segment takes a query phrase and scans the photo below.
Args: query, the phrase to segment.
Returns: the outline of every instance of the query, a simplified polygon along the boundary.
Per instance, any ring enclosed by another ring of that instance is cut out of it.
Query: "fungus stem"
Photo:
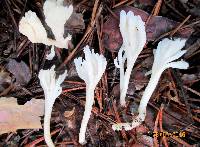
[[[45,109],[44,124],[44,136],[46,144],[50,147],[54,147],[54,145],[51,139],[50,128],[50,121],[51,115],[53,104],[51,106],[49,105],[45,105]]]
[[[85,138],[85,134],[88,122],[91,114],[92,108],[92,106],[94,102],[94,88],[93,88],[90,86],[86,86],[86,98],[85,109],[81,125],[79,136],[79,143],[82,144],[86,143]]]

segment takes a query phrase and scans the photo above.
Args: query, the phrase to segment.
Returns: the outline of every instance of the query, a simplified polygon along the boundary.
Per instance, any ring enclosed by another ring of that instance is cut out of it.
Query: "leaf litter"
[[[0,100],[0,134],[12,132],[16,132],[19,129],[37,129],[42,128],[40,120],[42,119],[39,117],[44,115],[44,100],[40,99],[32,99],[23,105],[18,105],[17,100],[16,98],[12,97],[1,97]]]
[[[28,129],[41,128],[41,116],[43,116],[43,94],[37,78],[39,69],[47,68],[54,64],[58,66],[67,68],[70,76],[65,81],[62,86],[64,90],[62,94],[56,102],[53,110],[51,122],[56,125],[51,125],[52,135],[55,142],[60,146],[71,145],[78,145],[78,136],[84,109],[85,97],[85,85],[78,77],[72,59],[82,55],[82,48],[88,44],[97,52],[104,53],[104,55],[109,61],[106,72],[96,89],[95,100],[86,133],[87,145],[92,146],[115,146],[119,145],[136,146],[152,146],[153,135],[148,133],[153,132],[155,127],[156,115],[160,116],[160,106],[164,103],[164,108],[162,114],[162,121],[158,120],[157,130],[161,122],[165,131],[178,131],[183,130],[187,132],[186,137],[176,139],[172,137],[166,140],[170,146],[181,145],[197,145],[199,138],[199,129],[197,125],[200,121],[199,116],[199,73],[199,25],[198,2],[194,1],[169,1],[163,0],[160,6],[160,10],[155,13],[161,16],[151,16],[153,9],[160,0],[156,0],[118,1],[111,0],[101,1],[97,0],[87,1],[71,1],[65,0],[66,3],[73,3],[75,9],[70,21],[65,24],[65,31],[72,33],[72,49],[63,51],[55,48],[56,56],[51,62],[44,59],[46,51],[44,46],[37,44],[32,44],[23,36],[18,34],[17,25],[20,19],[24,14],[24,10],[33,10],[42,18],[42,1],[37,2],[20,0],[8,0],[7,2],[1,1],[0,20],[0,38],[2,38],[0,42],[0,53],[2,66],[6,65],[0,76],[0,84],[3,96],[7,96],[0,98],[0,105],[6,103],[3,110],[1,109],[0,121],[5,121],[9,116],[13,116],[1,132],[18,132],[15,134],[4,134],[0,136],[0,141],[2,145],[9,145],[8,141],[15,142],[15,146],[44,145],[42,135],[42,130],[32,131],[27,135],[25,130],[16,130],[19,129]],[[130,121],[132,117],[136,115],[138,105],[149,80],[145,73],[151,69],[153,58],[153,51],[156,43],[163,37],[169,37],[174,36],[188,39],[185,49],[189,51],[185,54],[185,58],[190,64],[190,68],[186,71],[173,70],[169,69],[161,78],[157,87],[147,107],[147,116],[144,123],[137,128],[127,132],[114,132],[110,126],[118,121],[125,122]],[[123,8],[126,12],[130,10],[141,17],[145,21],[150,17],[146,27],[148,42],[138,59],[132,73],[127,96],[128,108],[122,108],[118,105],[119,95],[119,74],[112,63],[115,56],[122,43],[122,39],[119,30],[119,13]],[[30,92],[24,94],[15,89],[5,91],[13,82],[20,85],[23,90],[30,90]],[[17,115],[23,118],[19,123],[12,119]],[[17,98],[23,103],[25,105],[18,105]],[[14,121],[15,128],[10,127]],[[35,110],[41,110],[37,115]],[[162,144],[162,140],[158,139],[159,143]],[[189,105],[191,112],[187,110]],[[190,15],[189,20],[185,19]],[[13,95],[15,98],[8,98]],[[57,71],[62,73],[62,69]],[[29,124],[29,120],[34,120]],[[176,81],[182,81],[182,85],[181,83]],[[66,65],[63,63],[70,63]]]

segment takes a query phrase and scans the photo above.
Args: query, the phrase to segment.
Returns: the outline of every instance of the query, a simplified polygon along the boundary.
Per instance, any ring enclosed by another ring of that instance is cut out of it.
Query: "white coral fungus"
[[[66,42],[71,39],[71,36],[69,35],[65,38],[63,37],[64,33],[64,26],[66,22],[69,18],[71,15],[73,11],[73,8],[71,4],[69,7],[65,6],[64,8],[63,4],[63,0],[56,0],[58,1],[52,0],[47,0],[44,4],[43,8],[44,10],[45,20],[48,26],[51,28],[56,40],[61,43],[61,46],[63,43],[63,47],[60,48],[66,48],[65,46]]]
[[[126,15],[126,12],[122,10],[120,14],[120,23],[119,25],[121,34],[123,39],[123,43],[118,53],[118,57],[114,60],[114,62],[117,68],[120,68],[120,103],[123,107],[126,104],[125,99],[128,87],[130,75],[135,62],[138,56],[142,50],[146,42],[146,35],[145,28],[145,24],[142,20],[140,16],[135,16],[133,12],[129,11]],[[124,66],[126,59],[127,61],[127,67],[125,73],[124,70]]]
[[[111,127],[115,130],[121,130],[124,126],[125,130],[130,130],[136,127],[141,124],[144,120],[146,116],[146,108],[149,100],[151,96],[157,85],[163,71],[166,69],[172,67],[170,68],[187,69],[189,66],[190,65],[186,62],[182,60],[178,61],[173,61],[179,59],[182,55],[186,53],[186,50],[180,50],[184,47],[186,40],[182,39],[177,39],[173,40],[167,39],[163,39],[158,45],[156,50],[154,54],[154,61],[152,69],[151,76],[150,80],[145,90],[141,100],[140,103],[138,110],[139,114],[133,121],[132,123],[125,123],[115,124]]]
[[[106,68],[107,62],[105,57],[96,53],[94,53],[94,50],[90,51],[89,46],[86,46],[84,49],[85,56],[85,60],[82,59],[82,57],[80,57],[74,60],[77,72],[80,78],[84,80],[86,84],[86,98],[85,109],[81,125],[79,136],[79,143],[83,144],[86,142],[85,139],[85,134],[88,122],[91,114],[92,106],[94,102],[94,91],[96,86],[100,80]]]
[[[35,12],[30,11],[26,12],[24,17],[20,20],[19,25],[19,30],[23,35],[27,36],[29,40],[33,43],[42,43],[49,46],[52,45],[56,46],[60,48],[68,48],[68,41],[71,40],[71,35],[68,35],[65,39],[64,36],[64,25],[71,15],[73,11],[73,8],[71,4],[68,8],[67,6],[63,6],[63,1],[65,0],[46,0],[43,7],[44,10],[45,20],[47,24],[52,30],[53,33],[55,37],[55,40],[51,39],[47,37],[47,33],[39,18],[37,16]]]
[[[30,11],[26,12],[24,18],[23,16],[19,23],[19,29],[20,33],[21,33],[26,36],[27,36],[29,40],[33,43],[43,43],[47,42],[47,34],[45,29],[42,24],[40,20],[37,16],[35,12]],[[47,45],[49,45],[48,43]]]
[[[57,97],[61,94],[62,90],[61,84],[64,80],[67,75],[67,71],[66,71],[56,79],[56,74],[54,70],[55,68],[55,66],[52,66],[51,69],[45,70],[40,70],[39,75],[40,83],[44,91],[45,99],[45,108],[44,125],[44,137],[46,142],[49,147],[54,147],[54,145],[51,139],[50,130],[50,121],[52,109],[54,103]]]

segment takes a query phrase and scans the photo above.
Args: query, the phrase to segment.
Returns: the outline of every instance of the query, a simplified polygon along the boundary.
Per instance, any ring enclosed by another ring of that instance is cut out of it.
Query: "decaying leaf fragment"
[[[31,73],[29,68],[26,63],[22,61],[18,62],[14,59],[9,59],[7,65],[6,63],[6,68],[9,72],[13,74],[14,78],[16,79],[16,83],[21,85],[25,85],[28,84],[28,83],[31,79]]]
[[[1,97],[0,100],[0,134],[11,132],[14,132],[18,129],[31,129],[42,128],[40,121],[40,116],[44,115],[44,100],[40,99],[32,99],[23,105],[18,105],[17,103],[17,99],[13,97]]]
[[[9,87],[12,81],[12,79],[9,73],[5,71],[3,67],[0,66],[0,94],[2,92]]]

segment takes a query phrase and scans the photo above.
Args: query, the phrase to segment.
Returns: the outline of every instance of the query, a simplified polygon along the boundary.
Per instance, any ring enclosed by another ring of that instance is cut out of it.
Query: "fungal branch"
[[[129,11],[126,15],[126,12],[122,10],[120,14],[120,25],[119,23],[120,31],[123,39],[123,43],[118,53],[118,57],[114,60],[115,66],[118,68],[120,68],[120,104],[123,106],[127,105],[126,104],[125,99],[128,87],[130,77],[132,69],[136,60],[138,56],[142,50],[146,42],[146,37],[145,24],[142,20],[140,16],[135,16],[133,12]],[[124,70],[124,65],[126,60],[127,62],[127,67],[125,73]]]
[[[166,38],[161,41],[160,41],[154,54],[154,61],[151,73],[151,77],[149,82],[145,90],[141,100],[140,103],[138,110],[139,114],[132,122],[133,123],[125,123],[115,124],[111,127],[115,130],[122,130],[123,127],[126,130],[130,130],[138,126],[145,120],[146,114],[146,108],[149,100],[158,83],[160,78],[165,69],[172,67],[170,68],[187,69],[189,66],[190,65],[186,62],[182,60],[178,61],[173,61],[178,59],[187,52],[185,51],[187,50],[180,50],[184,47],[186,40],[182,39],[183,40],[179,39],[171,40]]]
[[[71,35],[68,35],[65,39],[64,36],[64,25],[71,15],[73,11],[73,7],[71,4],[68,8],[68,6],[63,6],[63,1],[65,0],[46,0],[43,7],[45,18],[45,20],[47,24],[51,29],[54,35],[55,39],[52,39],[47,37],[47,33],[39,18],[37,17],[36,13],[30,10],[26,12],[24,17],[20,20],[19,25],[19,30],[23,35],[27,36],[29,40],[33,43],[41,43],[50,46],[50,45],[55,46],[61,48],[68,48],[68,41],[71,40]],[[55,53],[52,53],[51,55],[47,57],[48,60],[52,58]],[[55,50],[50,50],[53,51]]]
[[[38,78],[39,76],[40,83],[44,91],[45,99],[45,107],[44,124],[44,135],[45,141],[49,147],[54,147],[54,145],[51,139],[50,130],[50,121],[52,109],[54,103],[56,99],[62,92],[62,87],[60,86],[61,84],[64,80],[67,75],[67,71],[66,71],[56,79],[56,74],[54,70],[55,68],[55,66],[52,66],[51,69],[45,70],[40,70],[39,74]]]
[[[73,11],[73,7],[71,4],[68,8],[68,6],[63,6],[63,1],[65,0],[46,0],[43,7],[45,18],[45,20],[47,24],[51,29],[55,37],[56,43],[55,41],[55,46],[57,46],[61,48],[68,48],[68,41],[71,40],[71,35],[67,34],[69,35],[65,38],[64,37],[64,26],[66,22],[69,18],[71,15]]]
[[[77,72],[80,78],[84,80],[86,84],[86,98],[85,109],[81,125],[79,136],[79,143],[83,144],[86,142],[85,139],[85,134],[88,122],[91,114],[92,108],[92,106],[94,102],[94,91],[96,86],[100,80],[106,68],[107,62],[105,57],[96,53],[94,53],[94,50],[90,51],[89,46],[86,46],[84,49],[85,56],[85,60],[82,59],[82,57],[80,57],[74,60]]]

